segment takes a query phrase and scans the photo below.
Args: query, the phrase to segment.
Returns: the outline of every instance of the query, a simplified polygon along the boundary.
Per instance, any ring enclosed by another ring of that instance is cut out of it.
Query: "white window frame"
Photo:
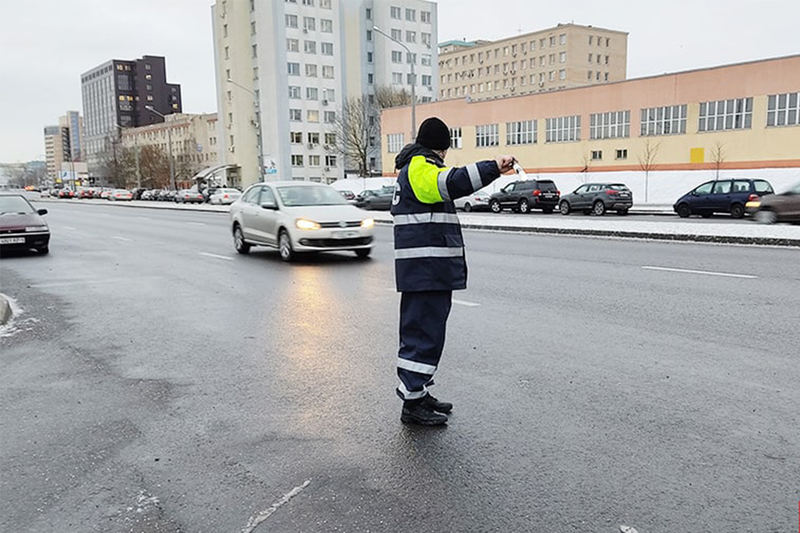
[[[462,131],[461,127],[457,127],[453,128],[449,128],[450,132],[450,149],[461,149],[463,146],[463,140]]]
[[[644,108],[640,110],[640,136],[678,135],[686,133],[687,113],[687,104],[667,106],[648,108]]]
[[[741,98],[707,102],[701,102],[698,123],[698,132],[715,131],[724,131],[746,129],[752,129],[752,123],[753,97],[745,97]]]
[[[590,114],[590,140],[617,138],[626,138],[630,136],[630,110],[618,111]]]
[[[389,153],[397,153],[403,148],[404,144],[404,133],[398,133],[394,134],[387,134],[387,149]]]
[[[527,121],[510,122],[506,124],[506,145],[519,145],[536,144],[538,139],[537,124],[537,120],[525,120]]]
[[[546,143],[567,142],[573,142],[580,141],[581,117],[580,115],[546,118]]]
[[[476,136],[475,144],[476,148],[493,147],[499,145],[499,124],[476,125]]]
[[[775,127],[794,126],[800,124],[800,92],[794,92],[790,93],[785,93],[768,95],[767,118],[766,127]]]

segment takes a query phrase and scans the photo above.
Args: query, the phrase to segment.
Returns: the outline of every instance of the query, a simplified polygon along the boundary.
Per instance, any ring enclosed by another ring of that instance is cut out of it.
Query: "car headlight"
[[[320,225],[313,221],[301,218],[296,220],[296,228],[304,230],[320,230]]]
[[[368,218],[361,221],[361,227],[367,229],[374,227],[375,221],[374,223],[374,219],[370,218]]]
[[[25,227],[25,231],[28,232],[36,232],[47,231],[48,227],[45,225],[40,225],[38,226],[29,226]]]

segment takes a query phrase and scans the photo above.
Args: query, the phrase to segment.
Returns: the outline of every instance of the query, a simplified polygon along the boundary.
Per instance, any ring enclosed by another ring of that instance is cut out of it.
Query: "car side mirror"
[[[696,196],[698,195],[697,191],[693,190],[692,192],[691,190],[691,194],[692,196]]]
[[[272,210],[278,210],[278,206],[275,202],[271,202],[267,201],[269,202],[264,202],[260,205],[263,209]]]
[[[37,211],[38,215],[46,215],[48,212],[48,210],[46,209],[40,209]]]

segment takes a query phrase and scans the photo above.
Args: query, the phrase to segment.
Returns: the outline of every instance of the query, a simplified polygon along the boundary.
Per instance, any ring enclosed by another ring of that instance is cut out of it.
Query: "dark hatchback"
[[[632,192],[625,184],[617,183],[590,183],[579,186],[573,193],[563,196],[559,205],[559,210],[563,215],[567,215],[571,212],[579,210],[586,214],[604,215],[606,211],[615,211],[620,215],[626,215],[633,204]]]
[[[49,250],[50,231],[48,225],[41,216],[47,213],[46,209],[36,210],[23,195],[13,194],[0,194],[0,250],[14,249],[21,250],[35,249],[41,254],[47,254]]]
[[[709,217],[716,213],[729,213],[734,218],[742,218],[745,213],[745,207],[748,201],[752,201],[769,194],[775,194],[771,185],[767,180],[741,178],[743,179],[709,181],[700,185],[677,200],[673,206],[674,211],[683,219],[692,215],[700,215],[704,217]]]
[[[510,208],[513,212],[529,213],[531,209],[539,209],[546,213],[552,213],[559,203],[560,193],[555,183],[550,180],[524,180],[511,182],[499,191],[491,195],[489,202],[489,207],[492,212],[499,213],[505,208]]]

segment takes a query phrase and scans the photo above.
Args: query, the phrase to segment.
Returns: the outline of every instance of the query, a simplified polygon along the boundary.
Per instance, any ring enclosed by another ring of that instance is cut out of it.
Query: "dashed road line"
[[[122,241],[127,242],[133,242],[133,239],[117,236],[112,236],[111,238]]]
[[[259,524],[268,518],[281,506],[285,504],[310,484],[311,480],[310,479],[305,481],[302,485],[296,487],[282,497],[265,510],[251,517],[244,528],[242,529],[241,533],[252,533]]]
[[[646,270],[665,271],[669,272],[686,273],[704,275],[739,278],[746,279],[757,279],[758,276],[742,274],[729,273],[684,269],[650,266],[642,266],[641,268]]]
[[[235,259],[233,257],[227,256],[210,253],[203,252],[199,252],[199,255],[220,259],[232,261]]]
[[[187,224],[192,225],[205,226],[206,224],[204,223],[188,221]]]

